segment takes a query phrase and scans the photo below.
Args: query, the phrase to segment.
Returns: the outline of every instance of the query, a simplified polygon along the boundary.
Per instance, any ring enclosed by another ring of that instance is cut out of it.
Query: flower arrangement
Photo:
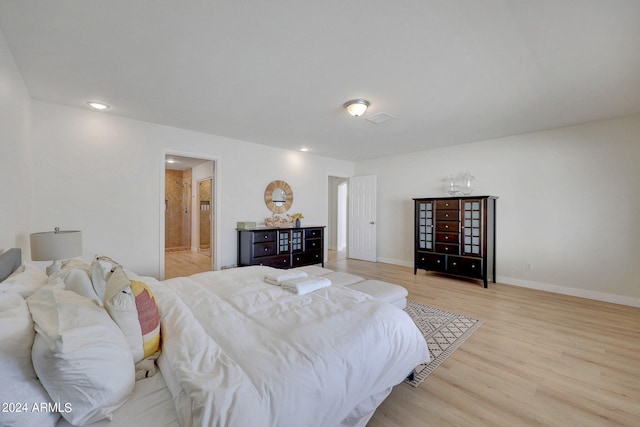
[[[299,213],[295,213],[291,215],[291,219],[292,218],[295,220],[299,220],[304,218],[303,214]]]

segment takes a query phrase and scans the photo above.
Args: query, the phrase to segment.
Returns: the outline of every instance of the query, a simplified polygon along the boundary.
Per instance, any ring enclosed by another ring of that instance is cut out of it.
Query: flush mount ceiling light
[[[103,103],[94,101],[87,102],[87,104],[94,109],[100,111],[108,109],[109,107],[108,105]]]
[[[370,104],[369,101],[361,99],[354,99],[347,102],[343,105],[352,116],[356,117],[360,116],[365,113]]]

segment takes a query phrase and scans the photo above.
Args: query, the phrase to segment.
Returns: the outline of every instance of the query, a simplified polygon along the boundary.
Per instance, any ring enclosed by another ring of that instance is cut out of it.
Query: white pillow
[[[100,300],[95,292],[91,279],[87,270],[76,268],[64,268],[59,272],[51,275],[48,279],[48,284],[52,284],[57,280],[61,280],[65,283],[63,288],[75,292],[96,302],[100,305],[102,305],[102,301]]]
[[[85,271],[89,274],[91,265],[85,260],[79,257],[75,257],[62,262],[61,270],[70,269],[80,269]]]
[[[17,293],[0,293],[0,403],[14,406],[0,409],[0,426],[22,426],[29,427],[54,426],[60,417],[59,413],[41,409],[41,404],[49,405],[51,401],[48,394],[36,377],[31,360],[31,350],[35,334],[31,317],[25,300]],[[54,407],[52,404],[46,408]]]
[[[62,411],[62,416],[73,425],[85,425],[105,418],[111,420],[111,413],[125,403],[133,389],[135,381],[134,365],[128,345],[122,333],[103,308],[93,301],[74,292],[47,285],[36,292],[27,300],[35,325],[36,334],[32,351],[33,365],[44,387],[53,401],[69,405],[70,411]]]
[[[41,287],[47,282],[47,276],[44,271],[31,264],[24,264],[4,281],[0,283],[0,292],[10,292],[19,293],[22,297],[26,298]]]

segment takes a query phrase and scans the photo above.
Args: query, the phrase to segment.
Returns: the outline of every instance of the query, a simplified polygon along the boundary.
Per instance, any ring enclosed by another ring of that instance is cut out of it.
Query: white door
[[[348,254],[350,258],[360,259],[368,261],[376,261],[376,176],[358,176],[349,178],[349,231]]]

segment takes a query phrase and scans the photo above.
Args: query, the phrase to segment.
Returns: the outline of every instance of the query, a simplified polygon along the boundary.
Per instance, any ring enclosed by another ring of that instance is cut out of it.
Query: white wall
[[[386,262],[413,266],[413,197],[446,196],[442,181],[449,175],[467,171],[476,177],[474,194],[497,196],[497,281],[597,299],[640,306],[640,279],[636,267],[640,254],[640,115],[629,117],[427,151],[400,156],[356,163],[356,174],[374,174],[378,176],[378,260]],[[531,263],[532,271],[526,271],[525,262]]]
[[[13,247],[20,247],[23,251],[23,258],[28,259],[29,255],[29,247],[28,238],[30,230],[29,224],[31,176],[31,153],[29,141],[30,117],[30,98],[16,65],[9,50],[2,32],[0,31],[0,185],[0,252]]]
[[[270,213],[263,204],[264,187],[274,179],[286,179],[295,191],[292,212],[303,212],[306,224],[327,224],[327,176],[352,176],[354,164],[341,161],[87,111],[36,101],[32,102],[3,37],[0,32],[0,180],[0,251],[16,246],[25,250],[24,259],[29,259],[28,234],[35,231],[78,228],[83,231],[86,258],[98,253],[110,255],[142,274],[159,275],[160,264],[163,156],[166,151],[218,159],[218,216],[217,226],[219,266],[236,263],[236,220],[262,221]],[[640,306],[640,277],[634,272],[640,250],[640,190],[640,116],[630,117],[357,163],[355,173],[378,175],[378,260],[412,266],[413,226],[413,197],[445,195],[441,181],[449,174],[468,170],[477,177],[475,194],[498,195],[497,226],[498,279],[504,282]],[[526,261],[532,264],[532,271],[525,271]]]
[[[218,245],[216,266],[236,264],[237,235],[235,229],[237,221],[263,221],[270,213],[264,203],[264,189],[272,180],[281,179],[289,182],[294,194],[294,201],[290,212],[303,212],[306,224],[327,225],[327,175],[334,174],[348,176],[353,173],[353,163],[269,147],[242,141],[122,118],[113,115],[33,101],[33,188],[32,229],[47,230],[58,226],[64,229],[82,229],[86,258],[98,253],[110,256],[140,274],[159,276],[161,261],[161,243],[160,210],[164,208],[164,196],[161,192],[165,152],[180,153],[187,156],[218,159],[216,164],[218,213],[216,231]]]

